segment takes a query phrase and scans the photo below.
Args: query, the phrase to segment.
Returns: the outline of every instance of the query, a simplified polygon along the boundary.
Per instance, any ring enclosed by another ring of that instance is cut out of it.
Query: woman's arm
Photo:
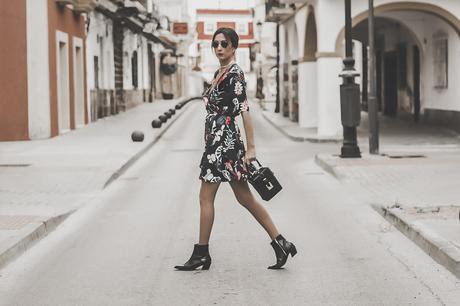
[[[241,114],[243,121],[246,137],[247,151],[246,149],[245,160],[246,164],[248,164],[256,159],[256,154],[254,140],[254,133],[251,116],[249,111],[245,111],[241,113]]]

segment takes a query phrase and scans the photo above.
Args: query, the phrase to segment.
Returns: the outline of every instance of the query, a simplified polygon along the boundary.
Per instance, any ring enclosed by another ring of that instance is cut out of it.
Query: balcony
[[[302,3],[306,3],[309,1],[307,0],[280,0],[278,1],[282,4],[289,4]]]
[[[266,4],[266,21],[273,22],[277,22],[285,18],[294,13],[294,9],[289,6],[281,3],[281,0],[267,0],[265,6]]]
[[[69,4],[72,5],[74,11],[81,13],[87,13],[91,11],[95,8],[97,4],[97,0],[55,0],[56,3],[61,5],[65,5]]]
[[[98,0],[75,0],[73,1],[74,11],[82,13],[87,13],[91,11],[96,7],[97,1]]]

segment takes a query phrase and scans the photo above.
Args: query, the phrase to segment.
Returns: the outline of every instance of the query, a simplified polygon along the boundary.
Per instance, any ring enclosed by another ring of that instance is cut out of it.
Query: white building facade
[[[98,0],[95,10],[88,15],[87,56],[87,66],[90,116],[92,121],[115,114],[145,102],[152,102],[157,99],[169,99],[183,95],[184,82],[179,81],[182,76],[178,67],[178,56],[181,51],[181,38],[171,33],[171,19],[165,15],[161,15],[159,9],[163,1],[155,0]],[[168,64],[162,61],[168,56]]]
[[[383,115],[409,117],[416,121],[421,120],[445,124],[454,129],[460,130],[460,87],[456,86],[460,71],[460,2],[452,0],[431,1],[427,0],[409,1],[377,0],[373,2],[375,7],[376,67],[377,97],[379,109]],[[268,5],[267,16],[279,15],[278,21],[280,25],[279,41],[280,45],[280,113],[299,123],[303,127],[317,128],[318,137],[330,137],[341,136],[339,74],[342,69],[342,61],[344,54],[344,0],[281,0],[279,1],[265,1]],[[352,0],[352,11],[355,67],[360,75],[359,81],[362,85],[362,101],[365,110],[367,99],[367,58],[368,30],[367,32],[368,0]]]

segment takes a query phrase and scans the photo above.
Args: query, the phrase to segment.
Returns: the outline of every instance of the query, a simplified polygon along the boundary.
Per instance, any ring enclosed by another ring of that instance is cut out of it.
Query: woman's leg
[[[219,187],[220,183],[210,183],[202,181],[199,197],[200,203],[200,222],[199,245],[208,245],[209,241],[214,219],[214,201],[217,191]]]
[[[249,211],[262,226],[266,231],[269,235],[273,241],[279,234],[279,233],[270,216],[264,207],[255,199],[250,190],[247,182],[230,181],[230,184],[236,197],[237,201]]]

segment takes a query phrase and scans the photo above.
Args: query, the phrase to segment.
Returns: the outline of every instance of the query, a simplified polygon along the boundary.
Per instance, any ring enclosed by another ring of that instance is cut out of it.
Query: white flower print
[[[234,112],[235,112],[239,109],[240,105],[239,107],[240,103],[239,100],[236,98],[235,97],[232,101],[234,105]]]
[[[214,175],[212,174],[211,169],[207,169],[206,173],[203,178],[207,181],[212,181],[214,179]]]
[[[216,158],[220,160],[222,155],[223,146],[221,145],[216,149],[215,154]]]
[[[227,179],[229,182],[231,179],[230,173],[226,170],[224,170],[221,172],[225,179]]]
[[[218,130],[214,135],[213,144],[212,142],[213,146],[216,142],[219,142],[223,134],[223,130],[224,126],[222,126],[221,129]]]
[[[209,163],[212,163],[216,161],[216,157],[215,154],[208,154],[207,156]]]
[[[239,96],[240,95],[243,93],[243,84],[242,86],[241,82],[237,81],[235,84],[234,90],[235,94]]]

